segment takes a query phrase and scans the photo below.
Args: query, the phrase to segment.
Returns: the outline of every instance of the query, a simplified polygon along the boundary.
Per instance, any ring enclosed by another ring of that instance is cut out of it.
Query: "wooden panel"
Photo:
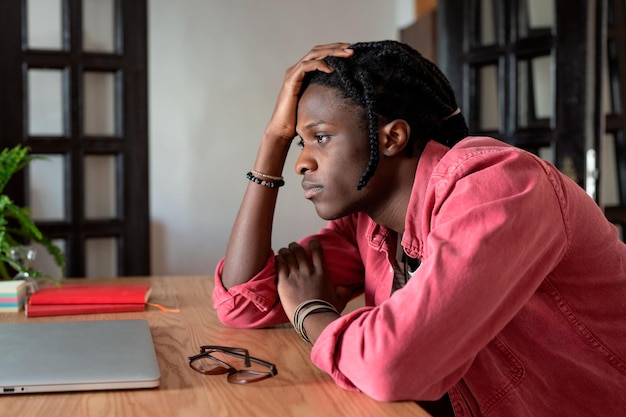
[[[400,31],[400,40],[410,45],[417,50],[426,58],[434,62],[437,62],[437,23],[436,10],[432,10],[427,13],[420,15],[417,21],[408,27]]]
[[[430,13],[436,10],[437,6],[437,0],[415,0],[416,19],[420,19],[425,15]]]

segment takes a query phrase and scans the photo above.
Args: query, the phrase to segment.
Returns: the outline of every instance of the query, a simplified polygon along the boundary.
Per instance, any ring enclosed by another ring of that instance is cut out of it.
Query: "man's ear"
[[[395,156],[404,150],[408,146],[410,135],[410,126],[404,119],[396,119],[383,126],[380,132],[381,153],[386,156]]]

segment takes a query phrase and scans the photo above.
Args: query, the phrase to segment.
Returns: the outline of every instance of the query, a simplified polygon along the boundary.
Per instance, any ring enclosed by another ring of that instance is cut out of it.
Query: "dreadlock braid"
[[[359,190],[365,186],[376,170],[379,160],[378,131],[378,117],[374,110],[375,106],[375,93],[373,89],[371,81],[367,79],[367,74],[359,73],[356,78],[364,88],[363,94],[368,121],[368,129],[370,140],[370,158],[366,170],[360,179],[356,189]]]
[[[349,47],[355,51],[354,55],[348,58],[326,57],[326,61],[334,70],[331,74],[318,71],[307,75],[302,88],[302,93],[309,84],[317,84],[338,89],[343,96],[362,108],[366,119],[370,145],[370,157],[368,165],[357,185],[357,189],[363,188],[374,174],[379,162],[379,144],[378,131],[379,125],[398,119],[403,119],[409,124],[411,131],[407,152],[408,157],[416,150],[421,151],[429,140],[433,139],[448,146],[453,145],[467,135],[468,131],[464,118],[460,113],[450,117],[458,108],[454,93],[448,80],[438,67],[408,45],[394,41],[356,43]]]

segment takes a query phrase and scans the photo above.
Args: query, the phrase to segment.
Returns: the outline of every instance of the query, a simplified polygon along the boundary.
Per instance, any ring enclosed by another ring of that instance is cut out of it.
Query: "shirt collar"
[[[435,141],[429,141],[421,154],[416,171],[415,178],[408,207],[405,222],[405,229],[402,240],[402,244],[408,256],[421,259],[423,256],[423,229],[420,227],[423,223],[424,210],[426,206],[427,191],[430,184],[431,176],[435,167],[450,149],[447,147]]]

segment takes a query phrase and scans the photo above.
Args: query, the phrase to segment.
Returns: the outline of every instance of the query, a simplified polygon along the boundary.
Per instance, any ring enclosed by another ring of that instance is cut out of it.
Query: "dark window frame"
[[[116,51],[110,54],[82,52],[82,0],[63,0],[64,51],[28,50],[24,45],[27,0],[0,1],[0,24],[3,28],[3,35],[0,39],[0,54],[3,58],[0,68],[0,143],[2,147],[11,147],[21,143],[30,147],[33,154],[47,154],[64,155],[65,219],[58,221],[38,221],[37,226],[50,238],[64,240],[67,259],[65,277],[84,277],[86,273],[85,243],[90,238],[115,238],[117,242],[117,275],[150,275],[149,195],[148,190],[148,100],[147,63],[147,0],[115,0],[116,16]],[[70,104],[64,111],[64,119],[68,125],[62,137],[29,136],[27,130],[26,76],[28,68],[65,68],[67,85],[64,102]],[[117,134],[112,137],[84,136],[82,132],[82,79],[84,70],[112,72],[116,74],[116,87],[119,97]],[[117,215],[111,219],[86,219],[84,212],[84,156],[111,155],[116,158],[117,194]],[[15,176],[6,191],[19,205],[28,205],[27,170]]]

